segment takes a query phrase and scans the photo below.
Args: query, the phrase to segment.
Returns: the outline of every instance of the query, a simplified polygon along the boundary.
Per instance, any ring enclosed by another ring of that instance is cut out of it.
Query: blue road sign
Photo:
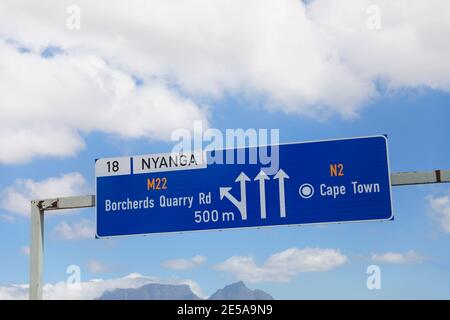
[[[106,237],[143,234],[286,225],[293,225],[393,219],[387,140],[384,136],[285,144],[271,147],[271,166],[263,162],[263,147],[253,147],[227,150],[171,154],[161,154],[116,158],[100,159],[96,161],[96,215],[97,237]],[[231,157],[235,164],[225,164]]]

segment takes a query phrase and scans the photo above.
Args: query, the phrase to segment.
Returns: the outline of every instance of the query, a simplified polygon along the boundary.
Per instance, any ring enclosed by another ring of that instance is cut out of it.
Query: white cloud
[[[42,199],[78,195],[85,193],[87,190],[87,183],[83,176],[79,173],[75,172],[75,173],[64,174],[59,177],[53,177],[40,181],[36,181],[29,179],[19,179],[15,181],[13,185],[4,189],[1,194],[1,198],[0,207],[8,211],[23,216],[29,216],[30,212],[30,201],[36,199]]]
[[[81,289],[70,289],[65,282],[58,282],[54,284],[45,284],[43,288],[43,298],[50,300],[60,299],[63,300],[91,300],[100,297],[105,291],[120,288],[137,288],[150,283],[173,284],[185,284],[189,286],[194,293],[200,297],[205,297],[200,287],[196,282],[189,279],[160,279],[156,277],[149,277],[137,273],[133,273],[125,277],[114,279],[94,279],[81,283]],[[11,299],[28,299],[28,285],[11,285],[13,286],[0,287],[0,300]]]
[[[14,223],[15,221],[15,217],[13,215],[9,214],[0,214],[0,221],[6,221],[4,222]]]
[[[0,77],[0,88],[2,88],[2,103],[0,109],[4,123],[0,129],[0,162],[11,163],[23,163],[35,156],[71,156],[84,147],[84,142],[80,134],[96,131],[100,131],[126,138],[168,139],[173,128],[189,126],[192,121],[205,119],[201,110],[192,102],[169,90],[162,82],[150,81],[145,86],[137,86],[131,76],[115,68],[96,55],[80,53],[74,53],[58,55],[50,59],[46,59],[32,52],[24,54],[19,52],[12,46],[0,41],[0,66],[2,70]]]
[[[12,285],[10,286],[4,287],[0,287],[0,300],[21,300],[28,299],[28,285]]]
[[[112,272],[112,268],[109,265],[97,260],[89,260],[86,265],[89,271],[89,272],[94,273]]]
[[[401,253],[389,252],[381,254],[377,254],[373,253],[371,256],[371,260],[374,262],[378,263],[397,264],[403,264],[418,263],[423,261],[424,257],[412,250],[405,253]]]
[[[341,266],[348,262],[348,258],[335,249],[307,248],[303,249],[291,248],[272,255],[260,266],[257,265],[253,257],[247,256],[235,256],[231,257],[222,263],[216,266],[217,270],[231,273],[237,279],[249,282],[288,282],[299,273],[310,272],[321,272],[328,271]]]
[[[20,252],[24,255],[29,256],[30,254],[30,247],[28,246],[23,246],[20,248]]]
[[[255,96],[270,109],[317,117],[338,114],[354,118],[365,101],[377,96],[375,82],[383,79],[389,91],[404,88],[428,87],[448,92],[450,88],[450,45],[441,36],[450,33],[450,2],[446,0],[346,0],[317,0],[306,3],[298,0],[215,0],[174,1],[154,0],[129,0],[125,11],[120,1],[77,1],[82,13],[81,30],[72,31],[65,28],[66,10],[72,1],[49,1],[3,0],[0,6],[0,36],[17,42],[0,43],[0,77],[2,124],[0,135],[0,162],[10,163],[27,160],[35,156],[71,156],[85,146],[81,133],[100,131],[126,138],[166,139],[173,128],[190,126],[191,120],[206,119],[206,113],[195,101],[215,101],[227,93],[246,97],[251,104]],[[376,30],[367,29],[368,5],[378,5],[381,10],[381,28]],[[61,47],[65,52],[50,59],[43,59],[37,54],[50,45]],[[144,85],[136,87],[131,74],[144,79]],[[23,55],[15,49],[20,45],[32,51]]]
[[[450,233],[450,188],[447,195],[439,196],[430,195],[427,197],[428,203],[431,209],[430,211],[430,215],[434,222],[446,233]]]
[[[205,256],[197,255],[189,259],[177,259],[165,261],[163,264],[163,266],[169,269],[176,270],[182,270],[191,269],[203,265],[206,260]]]
[[[53,231],[53,235],[58,238],[65,240],[74,240],[95,239],[95,227],[94,223],[90,220],[83,219],[78,222],[70,224],[65,221],[59,222],[55,227]]]

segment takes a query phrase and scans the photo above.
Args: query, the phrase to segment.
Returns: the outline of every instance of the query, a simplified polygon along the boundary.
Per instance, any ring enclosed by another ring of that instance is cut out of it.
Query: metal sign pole
[[[33,200],[31,203],[31,236],[30,259],[30,277],[29,296],[30,300],[41,300],[43,296],[43,265],[44,243],[44,215],[45,211],[70,209],[74,209],[95,207],[95,195],[80,196],[40,200]],[[417,185],[422,184],[445,183],[450,182],[450,170],[435,170],[424,172],[411,172],[395,173],[391,174],[391,185],[396,186]]]
[[[44,210],[40,209],[37,201],[31,201],[31,235],[30,258],[30,275],[29,294],[30,300],[42,300],[42,295],[43,260],[44,238]]]

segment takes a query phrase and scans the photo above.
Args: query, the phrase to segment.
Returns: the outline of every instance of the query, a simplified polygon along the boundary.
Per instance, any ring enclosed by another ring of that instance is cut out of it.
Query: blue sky
[[[88,270],[82,272],[82,279],[119,277],[132,272],[167,278],[173,277],[195,279],[207,294],[235,279],[212,268],[233,255],[252,255],[260,264],[271,254],[293,247],[310,247],[339,248],[350,260],[349,264],[329,272],[299,274],[288,283],[257,283],[249,286],[261,288],[280,298],[449,298],[450,283],[444,279],[449,277],[448,235],[439,231],[429,219],[426,197],[431,194],[445,194],[449,186],[425,186],[395,187],[393,194],[396,221],[380,223],[376,222],[325,226],[285,227],[265,229],[150,236],[108,240],[81,240],[65,241],[53,237],[51,232],[60,221],[76,222],[83,218],[93,220],[95,212],[89,209],[65,216],[49,216],[46,223],[45,281],[50,282],[65,280],[67,265],[78,264],[85,270],[88,261],[97,260],[109,266],[111,270],[92,275]],[[450,131],[443,120],[450,117],[447,105],[450,100],[448,95],[426,90],[418,97],[415,92],[405,92],[380,99],[370,107],[361,118],[350,122],[334,119],[321,123],[275,114],[262,114],[257,118],[233,101],[225,102],[230,109],[241,110],[237,128],[281,128],[281,140],[284,142],[385,133],[389,135],[392,172],[446,168],[450,156],[446,150]],[[45,159],[26,166],[1,166],[2,189],[10,185],[20,176],[38,181],[68,172],[81,172],[90,186],[94,186],[93,159],[104,155],[122,155],[125,150],[105,135],[88,136],[87,148],[74,159]],[[28,282],[28,257],[20,253],[20,248],[29,244],[29,219],[20,217],[13,223],[2,222],[0,226],[3,237],[1,281],[3,285]],[[371,264],[370,253],[399,252],[403,253],[413,249],[425,257],[423,262],[408,264],[382,264],[382,291],[369,291],[365,286],[367,266]],[[164,261],[179,258],[189,258],[198,254],[208,257],[205,264],[192,270],[174,272],[161,266]],[[142,141],[128,148],[130,153],[137,154],[170,150],[171,144],[150,143]],[[236,111],[231,112],[219,106],[224,129],[231,123],[236,123]],[[404,122],[400,121],[404,114],[408,115]]]
[[[212,46],[203,63],[195,60],[196,47],[180,43],[180,47],[194,53],[164,61],[156,56],[154,66],[136,58],[138,53],[156,55],[153,48],[137,45],[130,51],[119,49],[115,56],[104,52],[118,48],[94,44],[84,35],[71,38],[66,33],[48,32],[48,36],[33,39],[34,31],[19,32],[9,20],[3,18],[4,34],[0,32],[0,53],[18,63],[38,65],[37,71],[47,71],[51,76],[41,75],[45,81],[56,75],[60,83],[47,90],[44,83],[36,91],[31,89],[26,79],[40,76],[19,72],[0,76],[0,87],[14,91],[0,102],[0,108],[9,123],[2,132],[0,162],[0,298],[23,297],[23,292],[5,290],[17,284],[28,284],[29,216],[11,207],[11,195],[26,198],[38,193],[36,186],[46,186],[50,192],[71,191],[87,194],[94,192],[94,159],[102,157],[169,152],[173,146],[166,136],[174,129],[188,125],[197,118],[207,120],[210,127],[221,129],[254,128],[280,129],[280,142],[287,142],[388,134],[391,172],[449,169],[450,72],[444,61],[440,74],[431,64],[435,57],[446,58],[449,48],[433,43],[433,53],[421,49],[427,44],[405,42],[403,46],[417,46],[415,61],[398,59],[404,51],[393,46],[384,59],[393,62],[384,64],[369,54],[367,64],[345,62],[361,52],[356,44],[348,44],[344,35],[335,33],[336,18],[326,32],[342,38],[342,44],[334,44],[325,50],[340,58],[336,66],[323,65],[328,81],[318,81],[319,92],[312,94],[301,76],[297,78],[275,71],[262,76],[273,76],[275,82],[258,80],[258,72],[249,67],[240,78],[232,79],[220,67],[220,61],[234,71],[235,65],[244,65],[248,62],[223,58],[215,49],[213,40],[201,40]],[[141,236],[97,241],[89,236],[95,211],[91,209],[46,216],[45,283],[66,282],[68,265],[80,265],[82,282],[96,278],[117,280],[134,272],[163,282],[194,281],[206,296],[225,285],[240,279],[232,272],[217,267],[233,256],[250,257],[261,269],[270,256],[292,248],[301,252],[307,248],[322,250],[330,249],[345,257],[345,263],[330,267],[329,271],[293,272],[284,283],[269,278],[254,282],[244,280],[249,287],[263,289],[278,299],[343,298],[383,299],[450,298],[450,226],[450,184],[397,187],[393,188],[394,221],[299,227],[279,227],[266,229]],[[387,18],[380,31],[407,42],[389,18],[396,17],[397,10],[382,1],[378,3]],[[313,26],[319,25],[317,15],[328,16],[323,7],[333,5],[334,1],[314,1],[317,6],[300,12],[296,19],[309,18]],[[379,265],[382,273],[382,290],[368,290],[366,268],[373,264]],[[72,105],[68,115],[73,121],[64,119],[64,113],[53,104],[49,107],[36,103],[35,110],[25,103],[43,100]],[[25,114],[43,110],[49,120],[63,119],[62,125],[47,125],[44,118],[38,118],[40,127],[30,121]],[[188,66],[181,65],[184,59],[192,59],[194,66],[211,71],[187,76]],[[441,19],[436,9],[443,2],[433,1],[428,9],[437,15],[435,25],[450,29]],[[47,30],[40,12],[29,10],[36,28]],[[411,24],[416,32],[433,37],[436,32],[419,23]],[[298,55],[298,60],[317,59],[315,50]],[[414,21],[416,7],[412,6],[406,21],[396,20],[399,25]],[[317,77],[312,65],[305,70],[305,79]],[[77,66],[97,73],[93,80],[83,74]],[[122,36],[132,44],[136,33],[124,31]],[[182,270],[167,268],[168,262],[189,266]],[[100,86],[88,91],[82,81],[92,84],[103,81]],[[116,108],[120,110],[104,121],[98,118]],[[14,38],[21,46],[20,50],[9,42],[4,38]],[[69,79],[57,70],[68,65]],[[306,66],[292,61],[293,72]],[[96,11],[87,4],[80,4],[91,15]],[[130,89],[123,106],[116,102]],[[104,40],[101,28],[91,34]],[[18,136],[26,131],[30,145]],[[270,61],[264,60],[265,70],[273,70]],[[272,64],[278,69],[284,67],[276,58]],[[151,24],[143,29],[150,34],[155,26]],[[354,14],[358,7],[341,8]],[[190,260],[197,255],[204,257],[197,263]],[[221,48],[231,56],[236,53],[229,48]],[[272,53],[288,58],[281,49]],[[301,270],[294,258],[291,268]],[[104,92],[119,98],[109,101]],[[302,37],[303,27],[294,25],[297,31]],[[343,66],[349,70],[341,73],[336,71]],[[29,101],[18,98],[22,95],[31,97]],[[173,54],[171,46],[161,48]],[[297,5],[288,1],[287,9]],[[77,103],[90,105],[80,107],[77,113]],[[224,35],[217,31],[217,40]],[[136,85],[135,78],[144,79]],[[41,135],[41,129],[51,133]],[[171,72],[159,71],[167,67]]]

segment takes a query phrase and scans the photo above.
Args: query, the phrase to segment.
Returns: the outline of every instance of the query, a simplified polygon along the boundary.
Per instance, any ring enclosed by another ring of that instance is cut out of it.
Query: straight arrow
[[[279,181],[279,191],[280,211],[280,217],[284,218],[285,216],[286,218],[285,196],[285,188],[284,181],[285,179],[289,179],[289,177],[281,168],[274,177],[274,179],[278,179]]]
[[[267,175],[263,170],[261,170],[254,180],[259,181],[260,199],[260,209],[261,219],[266,219],[266,203],[265,184],[265,180],[269,180],[270,179]]]

